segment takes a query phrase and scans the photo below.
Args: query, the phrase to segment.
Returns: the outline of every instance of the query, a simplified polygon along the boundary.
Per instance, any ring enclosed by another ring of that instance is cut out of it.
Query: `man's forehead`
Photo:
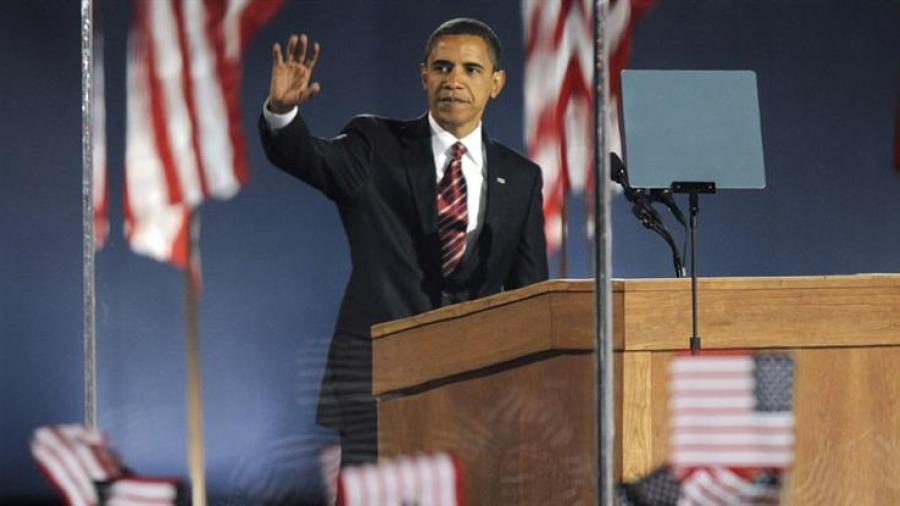
[[[490,60],[486,41],[479,36],[475,35],[462,34],[460,35],[445,35],[438,38],[435,43],[434,48],[428,59],[445,59],[461,57],[465,60],[485,63]]]

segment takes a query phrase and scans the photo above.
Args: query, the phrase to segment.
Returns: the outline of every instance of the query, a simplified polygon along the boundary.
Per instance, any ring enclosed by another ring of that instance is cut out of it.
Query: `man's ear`
[[[495,98],[499,95],[503,88],[505,84],[506,78],[506,74],[504,70],[497,70],[493,72],[492,78],[493,80],[493,85],[491,93],[491,98]]]
[[[427,80],[426,82],[427,74],[427,69],[425,64],[420,62],[419,66],[420,78],[422,84],[423,90],[424,88],[427,92]]]

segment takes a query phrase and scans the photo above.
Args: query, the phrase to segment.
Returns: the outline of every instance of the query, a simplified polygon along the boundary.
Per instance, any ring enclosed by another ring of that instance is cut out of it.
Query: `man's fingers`
[[[320,47],[317,42],[313,44],[311,54],[307,63],[307,65],[309,68],[309,72],[312,73],[318,59],[320,51]]]
[[[273,60],[273,65],[277,66],[283,63],[283,59],[280,44],[276,42],[273,46],[272,50]]]
[[[291,35],[288,40],[286,48],[287,63],[293,61],[295,52],[296,51],[296,47],[298,43],[298,37],[295,35]]]
[[[307,87],[307,88],[302,94],[300,102],[304,103],[317,94],[320,90],[320,86],[318,82],[316,82]]]
[[[304,64],[306,55],[308,40],[306,34],[302,34],[299,39],[299,44],[297,47],[295,55],[295,60],[297,63]]]
[[[273,46],[273,59],[276,64],[283,63],[297,63],[309,67],[310,73],[315,66],[320,52],[320,47],[318,43],[313,43],[309,54],[307,57],[307,51],[309,44],[309,39],[306,34],[302,34],[298,37],[296,34],[292,34],[288,40],[284,53],[282,55],[281,46],[277,43]]]

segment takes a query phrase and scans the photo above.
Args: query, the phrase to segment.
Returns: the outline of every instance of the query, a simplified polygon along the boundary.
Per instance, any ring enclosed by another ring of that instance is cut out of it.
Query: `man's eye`
[[[443,73],[449,73],[452,67],[448,64],[437,64],[433,66],[433,70]]]
[[[482,70],[480,67],[474,66],[466,66],[466,69],[467,73],[474,74],[480,74]]]

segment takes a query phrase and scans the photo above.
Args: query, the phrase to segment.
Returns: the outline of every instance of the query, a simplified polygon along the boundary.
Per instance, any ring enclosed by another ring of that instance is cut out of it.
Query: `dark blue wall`
[[[898,244],[900,173],[891,169],[894,116],[900,90],[900,3],[878,0],[855,2],[797,0],[756,2],[734,1],[664,1],[643,20],[636,34],[633,66],[637,68],[683,69],[751,69],[757,72],[767,183],[765,191],[725,191],[701,200],[700,235],[701,272],[706,275],[792,275],[900,271],[900,255],[893,254]],[[628,225],[632,218],[624,211],[615,215],[614,258],[616,274],[623,277],[668,275],[667,253],[653,246],[660,242],[652,233]]]
[[[1,2],[0,7],[0,171],[0,207],[0,323],[2,346],[0,357],[0,503],[7,496],[49,491],[31,464],[27,449],[30,432],[37,424],[81,419],[83,406],[81,317],[80,130],[78,2]]]
[[[203,295],[201,321],[207,460],[210,487],[216,495],[277,499],[315,494],[318,482],[313,455],[333,434],[313,424],[315,399],[326,347],[349,266],[346,246],[334,208],[321,195],[268,166],[255,135],[255,119],[267,91],[271,43],[293,31],[307,31],[324,47],[317,74],[324,90],[304,109],[315,134],[334,135],[353,114],[368,112],[411,118],[425,110],[416,69],[425,37],[442,19],[462,15],[476,16],[493,25],[506,45],[509,85],[488,113],[487,129],[515,148],[522,148],[522,37],[518,1],[291,1],[247,48],[242,97],[252,182],[231,200],[202,207]],[[893,115],[900,86],[900,4],[892,1],[671,1],[651,10],[636,31],[634,68],[739,68],[757,71],[768,182],[766,191],[726,191],[702,200],[700,248],[704,275],[781,275],[900,271],[900,208],[893,197],[900,189],[900,174],[890,168]],[[0,159],[3,165],[0,266],[0,322],[4,331],[0,370],[3,389],[0,420],[0,498],[50,494],[28,458],[29,431],[41,424],[82,419],[79,57],[78,2],[8,0],[0,4]],[[121,235],[121,174],[124,146],[124,43],[130,14],[126,2],[104,2],[113,233],[109,246],[97,255],[100,423],[127,463],[143,473],[185,476],[183,280],[178,270],[129,253]],[[617,277],[669,276],[669,259],[660,240],[638,226],[622,201],[613,210],[613,262]],[[569,274],[590,275],[585,239],[575,234]],[[570,210],[577,215],[583,203],[574,198]]]

